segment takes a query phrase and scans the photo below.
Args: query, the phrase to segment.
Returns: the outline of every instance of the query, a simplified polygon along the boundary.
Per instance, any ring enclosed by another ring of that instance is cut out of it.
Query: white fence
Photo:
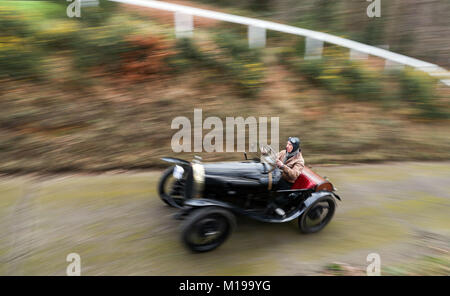
[[[191,36],[194,28],[193,23],[193,16],[201,17],[245,25],[248,25],[248,37],[250,47],[256,47],[265,46],[266,40],[266,30],[271,30],[306,37],[305,58],[320,58],[324,42],[341,46],[350,49],[350,58],[369,56],[370,55],[376,56],[385,59],[387,67],[394,64],[409,66],[428,73],[438,78],[446,85],[450,87],[450,73],[445,69],[437,65],[379,48],[329,34],[278,23],[224,13],[160,1],[146,0],[109,0],[111,1],[174,12],[175,18],[175,29],[177,37],[186,36]]]

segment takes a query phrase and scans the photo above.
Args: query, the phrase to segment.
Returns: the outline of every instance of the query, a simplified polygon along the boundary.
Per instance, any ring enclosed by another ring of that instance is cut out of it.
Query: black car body
[[[197,159],[191,162],[175,158],[163,158],[163,160],[174,164],[163,175],[159,184],[159,192],[161,199],[169,205],[180,209],[177,217],[184,220],[183,241],[190,248],[195,251],[208,251],[218,246],[228,237],[235,225],[234,215],[244,215],[263,222],[280,223],[290,221],[298,218],[301,231],[307,233],[318,232],[332,219],[336,206],[335,199],[340,199],[331,183],[321,177],[305,167],[297,182],[289,190],[279,190],[278,185],[282,173],[274,165],[273,155],[272,157],[241,161],[208,163],[202,163]],[[226,231],[210,243],[193,243],[188,234],[194,233],[204,239],[217,234],[217,228]],[[318,219],[326,212],[319,225],[307,226],[305,218]],[[202,221],[208,221],[207,226],[203,227]],[[173,178],[173,182],[168,181]]]

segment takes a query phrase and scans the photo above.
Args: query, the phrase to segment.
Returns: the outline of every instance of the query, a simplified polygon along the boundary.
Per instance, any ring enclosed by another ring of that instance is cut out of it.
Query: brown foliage
[[[137,82],[151,78],[158,78],[169,70],[166,60],[174,53],[170,49],[170,45],[166,41],[159,37],[153,36],[146,37],[142,36],[133,36],[126,39],[134,49],[122,54],[121,58],[122,60],[122,65],[121,69],[124,79],[131,82],[133,81]]]

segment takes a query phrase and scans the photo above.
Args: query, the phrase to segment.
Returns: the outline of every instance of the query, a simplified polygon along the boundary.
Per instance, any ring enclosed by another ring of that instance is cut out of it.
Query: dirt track
[[[217,250],[206,254],[192,254],[179,243],[178,222],[170,217],[177,211],[164,205],[155,193],[159,172],[109,174],[90,176],[69,175],[56,178],[4,177],[0,179],[0,275],[65,275],[67,254],[74,252],[81,255],[81,275],[301,275],[318,273],[330,262],[344,262],[363,270],[367,267],[366,256],[373,251],[380,254],[382,267],[408,264],[425,255],[448,252],[450,244],[450,164],[445,163],[400,163],[335,167],[314,167],[315,171],[330,178],[338,188],[343,200],[339,205],[333,221],[320,233],[311,235],[300,234],[295,223],[281,224],[265,224],[242,218],[238,219],[238,228],[229,240]]]

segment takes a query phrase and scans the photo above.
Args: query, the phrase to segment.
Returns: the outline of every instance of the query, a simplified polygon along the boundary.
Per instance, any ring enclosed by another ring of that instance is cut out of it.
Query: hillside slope
[[[216,116],[225,121],[226,116],[280,117],[280,144],[289,136],[296,135],[302,139],[304,155],[308,163],[337,163],[394,160],[433,160],[449,158],[450,144],[448,117],[449,90],[425,75],[407,69],[403,72],[385,73],[377,59],[348,63],[348,54],[335,47],[326,47],[322,61],[305,61],[301,60],[302,40],[282,35],[269,36],[268,47],[263,50],[248,50],[244,27],[204,22],[196,31],[194,40],[175,40],[172,26],[163,14],[114,5],[97,8],[85,8],[82,20],[67,19],[64,5],[49,2],[46,6],[33,7],[5,0],[0,5],[1,21],[6,30],[1,31],[0,64],[0,156],[0,171],[5,173],[43,171],[132,169],[162,166],[160,156],[180,156],[172,151],[170,144],[175,130],[171,129],[172,120],[179,115],[193,119],[194,108],[203,108],[203,117]],[[242,159],[242,153],[198,153],[206,160]],[[194,153],[182,153],[181,157],[191,159]]]

